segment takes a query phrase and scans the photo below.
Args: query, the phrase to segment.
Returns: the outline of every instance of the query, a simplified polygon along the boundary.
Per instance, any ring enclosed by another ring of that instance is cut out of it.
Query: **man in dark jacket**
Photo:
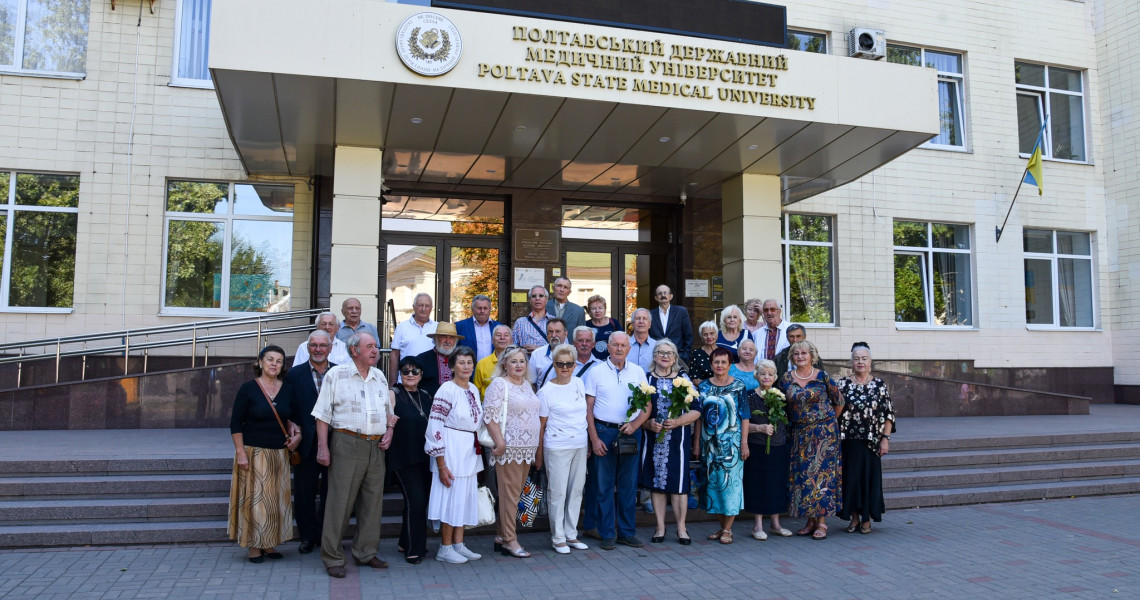
[[[301,463],[294,467],[294,512],[301,540],[298,552],[302,554],[311,553],[321,538],[324,512],[324,501],[327,490],[327,468],[316,463],[316,441],[315,420],[312,414],[324,375],[333,364],[327,360],[334,340],[326,331],[318,329],[310,334],[307,341],[308,361],[290,368],[285,378],[295,390],[297,405],[295,414],[302,431],[302,440],[298,450],[302,458]],[[316,500],[318,493],[321,499],[319,508]]]

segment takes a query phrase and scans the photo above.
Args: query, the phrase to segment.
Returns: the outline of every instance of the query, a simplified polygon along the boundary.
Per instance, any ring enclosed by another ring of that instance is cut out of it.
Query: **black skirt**
[[[758,443],[749,442],[750,457],[745,461],[743,471],[743,490],[745,511],[758,515],[785,514],[788,509],[788,493],[790,452],[791,444],[772,445],[769,454],[765,454],[765,444]]]
[[[881,457],[868,447],[866,440],[843,440],[842,444],[843,490],[843,505],[838,514],[843,520],[850,520],[857,515],[863,522],[869,518],[880,523],[882,514],[885,510],[882,482],[882,468]]]

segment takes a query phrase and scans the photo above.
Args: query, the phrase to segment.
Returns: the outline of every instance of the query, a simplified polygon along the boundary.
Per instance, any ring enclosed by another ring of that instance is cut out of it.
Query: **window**
[[[180,0],[177,5],[174,46],[172,84],[199,87],[212,87],[211,78],[207,66],[208,62],[209,28],[212,0]]]
[[[1083,77],[1081,71],[1020,62],[1015,62],[1016,97],[1018,118],[1019,149],[1021,154],[1030,155],[1047,114],[1050,125],[1046,128],[1043,155],[1050,158],[1086,162],[1083,92]]]
[[[787,214],[782,218],[781,229],[785,290],[785,304],[788,320],[798,323],[831,325],[835,323],[834,302],[834,246],[832,218],[828,216]]]
[[[70,309],[73,304],[79,189],[79,175],[19,173],[0,171],[0,186],[4,200],[0,207],[0,230],[4,236],[0,252],[3,276],[0,282],[0,308]]]
[[[163,307],[168,311],[190,313],[226,311],[241,312],[275,312],[289,310],[293,243],[292,235],[293,191],[292,186],[185,181],[169,181],[167,188],[166,238],[165,244]]]
[[[964,83],[963,60],[961,54],[930,50],[891,44],[887,45],[887,58],[888,62],[933,68],[938,72],[938,81],[940,133],[929,140],[926,147],[954,149],[965,149]]]
[[[1094,312],[1091,235],[1087,233],[1032,229],[1023,229],[1026,311],[1026,321],[1029,326],[1070,327],[1092,328],[1094,324]]]
[[[797,50],[809,52],[827,54],[826,34],[821,33],[802,31],[789,30],[787,32],[787,47],[792,50]]]
[[[903,221],[895,221],[893,233],[894,241],[894,264],[895,322],[932,326],[973,327],[970,243],[970,229],[968,225]]]
[[[79,77],[84,76],[90,4],[89,0],[0,0],[0,73],[5,72],[39,75],[57,75]]]

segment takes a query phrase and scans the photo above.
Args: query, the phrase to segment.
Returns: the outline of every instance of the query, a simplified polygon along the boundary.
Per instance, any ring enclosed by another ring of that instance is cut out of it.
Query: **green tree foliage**
[[[73,307],[77,219],[77,213],[17,211],[10,225],[13,229],[9,306]],[[23,206],[74,208],[78,206],[79,180],[78,176],[27,174],[16,174],[16,205]]]
[[[23,69],[76,73],[84,73],[87,43],[90,1],[86,0],[28,0],[28,25],[24,43]]]
[[[15,26],[16,16],[14,7],[4,2],[0,2],[0,65],[15,65],[13,54],[15,45]]]
[[[788,48],[792,50],[796,50],[817,53],[824,53],[825,38],[820,35],[811,35],[792,33],[788,33]]]
[[[798,323],[829,323],[833,321],[833,269],[831,248],[827,246],[813,246],[799,245],[792,243],[789,248],[789,319]],[[828,242],[832,241],[831,218],[822,216],[790,214],[786,216],[788,237],[791,242]]]
[[[499,252],[498,248],[476,248],[464,247],[456,249],[460,266],[470,269],[469,274],[461,281],[453,281],[452,289],[461,289],[460,306],[469,307],[475,296],[481,294],[487,295],[491,300],[492,318],[496,317],[499,298],[498,294]],[[504,230],[501,222],[472,220],[463,222],[457,221],[451,223],[452,233],[501,236]]]

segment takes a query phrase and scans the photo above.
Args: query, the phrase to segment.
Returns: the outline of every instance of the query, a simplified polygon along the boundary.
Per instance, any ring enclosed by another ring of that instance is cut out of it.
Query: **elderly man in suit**
[[[690,318],[686,308],[670,304],[673,297],[671,289],[668,285],[662,284],[656,288],[655,297],[658,303],[658,309],[651,311],[651,324],[649,334],[652,339],[669,339],[677,346],[681,360],[688,361],[693,344],[693,338]]]
[[[562,319],[565,323],[567,332],[572,332],[578,327],[586,324],[585,310],[580,306],[568,300],[568,296],[572,289],[572,282],[567,277],[559,277],[554,280],[553,287],[553,295],[548,302],[546,309],[548,315]]]
[[[285,378],[295,390],[297,404],[296,409],[302,433],[302,440],[298,450],[302,458],[301,462],[294,467],[294,513],[300,538],[299,554],[311,553],[321,538],[324,513],[324,501],[327,495],[327,467],[318,464],[316,458],[317,445],[315,420],[311,413],[316,403],[324,376],[330,367],[335,366],[328,359],[336,339],[323,329],[318,329],[310,334],[306,343],[306,362],[290,369]],[[316,499],[319,494],[321,501],[319,511]]]
[[[476,354],[476,362],[480,361],[493,353],[493,332],[500,323],[490,318],[492,307],[491,299],[487,295],[479,294],[472,301],[472,316],[458,321],[455,325],[458,335],[465,341],[464,345],[473,349]]]

